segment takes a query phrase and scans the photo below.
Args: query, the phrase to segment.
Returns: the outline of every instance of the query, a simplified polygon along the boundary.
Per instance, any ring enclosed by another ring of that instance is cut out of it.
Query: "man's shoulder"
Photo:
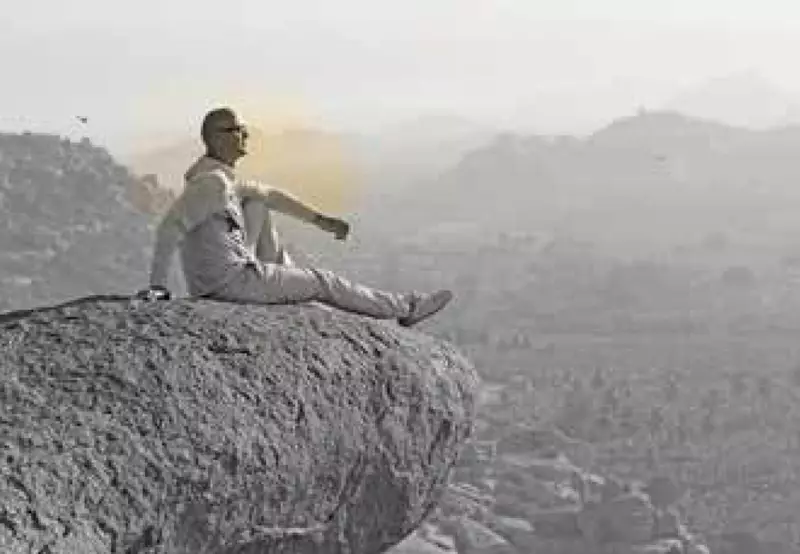
[[[201,156],[188,168],[184,175],[184,180],[186,185],[194,184],[198,183],[219,186],[223,184],[226,186],[233,186],[233,175],[227,171],[225,167],[219,162],[207,156]]]
[[[232,192],[235,187],[234,183],[231,181],[224,171],[217,169],[209,169],[209,170],[198,173],[186,179],[185,184],[184,191],[189,194],[202,192],[209,193],[227,193]]]
[[[236,194],[224,174],[219,174],[216,170],[194,174],[190,179],[186,179],[184,187],[176,202],[178,209],[191,212],[205,212],[218,211],[224,209]]]

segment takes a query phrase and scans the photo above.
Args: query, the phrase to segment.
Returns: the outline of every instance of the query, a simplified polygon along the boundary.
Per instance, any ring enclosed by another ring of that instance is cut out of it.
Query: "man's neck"
[[[235,160],[230,160],[223,157],[214,152],[210,151],[206,151],[206,156],[227,166],[231,168],[235,168]]]

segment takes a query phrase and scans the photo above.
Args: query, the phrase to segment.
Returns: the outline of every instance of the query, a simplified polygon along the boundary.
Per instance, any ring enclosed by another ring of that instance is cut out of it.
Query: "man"
[[[171,259],[176,249],[180,249],[184,273],[190,295],[226,301],[263,304],[290,303],[317,301],[343,310],[382,319],[397,319],[401,325],[411,326],[439,312],[453,297],[449,290],[441,290],[431,294],[387,292],[352,282],[327,270],[295,267],[279,244],[271,217],[272,211],[287,214],[333,234],[339,240],[345,240],[350,230],[347,222],[324,214],[287,193],[262,183],[237,179],[235,172],[236,162],[247,153],[248,132],[231,108],[219,108],[209,112],[203,120],[201,134],[206,151],[187,171],[185,188],[162,219],[158,227],[150,275],[150,288],[139,295],[143,298],[169,298],[166,282]]]

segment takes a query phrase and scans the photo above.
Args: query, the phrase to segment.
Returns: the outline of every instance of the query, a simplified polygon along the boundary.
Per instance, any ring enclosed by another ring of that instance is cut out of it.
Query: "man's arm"
[[[327,232],[333,233],[338,240],[345,240],[350,230],[349,224],[343,220],[335,217],[328,216],[316,208],[305,203],[292,194],[256,181],[243,181],[238,184],[239,195],[243,198],[253,198],[263,201],[267,208],[293,217],[301,221],[310,223]]]
[[[167,281],[169,270],[174,252],[184,236],[185,231],[180,224],[177,214],[171,209],[169,210],[159,224],[156,230],[156,238],[150,270],[150,288],[157,287],[166,288]]]
[[[318,225],[320,217],[324,217],[323,213],[315,207],[305,203],[290,193],[257,181],[248,180],[238,183],[241,198],[255,198],[264,202],[268,208],[293,217],[301,221]]]
[[[156,239],[150,272],[150,286],[166,288],[168,274],[174,252],[187,233],[215,212],[224,209],[226,202],[227,185],[223,177],[214,173],[209,173],[199,177],[187,185],[180,197],[175,201],[158,225],[156,232]]]

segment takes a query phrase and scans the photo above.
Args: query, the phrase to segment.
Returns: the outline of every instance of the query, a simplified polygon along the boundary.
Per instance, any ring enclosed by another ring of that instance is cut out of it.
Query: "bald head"
[[[248,132],[235,112],[230,107],[221,107],[208,112],[203,119],[201,130],[202,140],[206,148],[207,154],[233,166],[236,161],[247,153],[247,147]]]
[[[236,114],[230,107],[220,107],[207,112],[202,122],[201,131],[201,137],[204,144],[208,147],[213,135],[218,128],[236,124],[237,118]]]

